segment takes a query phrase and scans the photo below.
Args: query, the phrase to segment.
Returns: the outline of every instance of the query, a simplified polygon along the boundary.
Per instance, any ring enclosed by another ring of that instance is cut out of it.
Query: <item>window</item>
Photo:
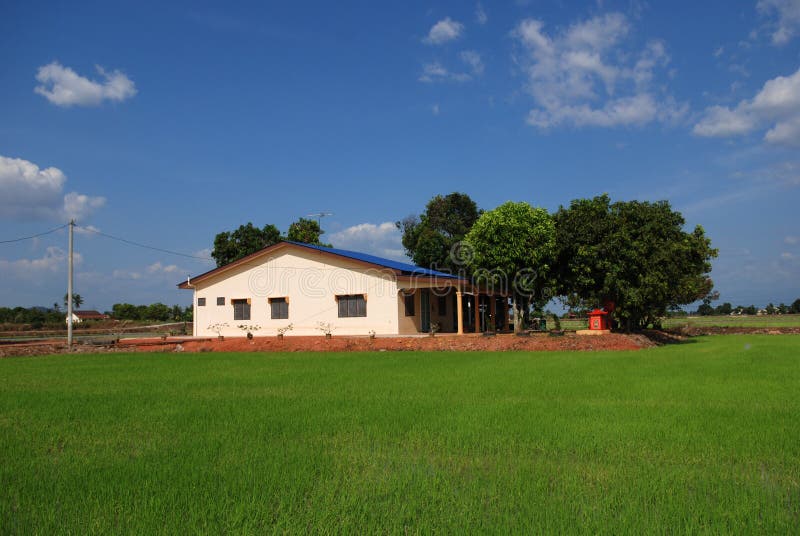
[[[251,316],[250,308],[251,310],[251,307],[248,299],[235,299],[231,301],[233,306],[234,314],[234,320],[250,320]]]
[[[413,293],[409,295],[405,295],[404,299],[405,309],[405,316],[415,316],[415,297]]]
[[[271,319],[289,319],[288,306],[288,302],[286,297],[282,297],[280,298],[270,298],[269,300],[271,311]]]
[[[338,304],[338,315],[340,318],[351,317],[366,317],[366,302],[365,295],[361,294],[357,294],[355,295],[347,295],[337,296]]]
[[[225,298],[223,297],[217,297],[216,302],[218,307],[219,306],[224,306],[225,304]]]
[[[198,306],[205,306],[206,304],[206,298],[204,297],[200,298],[198,298],[197,303]]]
[[[444,316],[446,313],[447,308],[446,303],[446,296],[439,296],[438,299],[438,304],[437,309],[440,316]]]

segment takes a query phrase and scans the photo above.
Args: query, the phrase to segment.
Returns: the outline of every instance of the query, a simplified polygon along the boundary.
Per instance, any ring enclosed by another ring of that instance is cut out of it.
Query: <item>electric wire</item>
[[[75,225],[86,232],[90,232],[114,240],[142,248],[178,256],[200,260],[207,261],[214,260],[209,257],[205,257],[178,252],[144,244],[108,234],[92,228]]]
[[[62,229],[66,228],[69,224],[65,224],[50,230],[44,232],[29,236],[8,240],[4,240],[0,241],[0,244],[14,243],[32,239],[50,234]]]

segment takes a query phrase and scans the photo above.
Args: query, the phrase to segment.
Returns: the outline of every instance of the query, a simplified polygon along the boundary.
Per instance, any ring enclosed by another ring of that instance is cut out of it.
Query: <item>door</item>
[[[423,332],[430,332],[430,295],[428,290],[421,290],[420,298],[421,330]]]

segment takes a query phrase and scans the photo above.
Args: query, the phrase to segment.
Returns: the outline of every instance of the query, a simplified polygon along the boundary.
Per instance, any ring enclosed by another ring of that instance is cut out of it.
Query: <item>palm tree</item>
[[[73,294],[72,296],[72,300],[74,308],[77,309],[84,303],[84,300],[80,294]],[[67,306],[67,294],[65,294],[63,300],[63,302],[66,309]]]

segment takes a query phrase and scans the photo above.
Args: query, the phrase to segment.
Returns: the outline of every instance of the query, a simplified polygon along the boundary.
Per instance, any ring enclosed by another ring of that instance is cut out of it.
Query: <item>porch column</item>
[[[462,293],[460,289],[456,290],[457,304],[456,303],[457,313],[457,334],[463,334],[463,324]]]
[[[497,327],[496,309],[497,297],[493,295],[490,298],[490,316],[488,322],[489,331],[494,332],[496,331]]]
[[[481,318],[480,311],[480,294],[476,291],[474,296],[475,312],[475,333],[480,333],[480,316]]]

